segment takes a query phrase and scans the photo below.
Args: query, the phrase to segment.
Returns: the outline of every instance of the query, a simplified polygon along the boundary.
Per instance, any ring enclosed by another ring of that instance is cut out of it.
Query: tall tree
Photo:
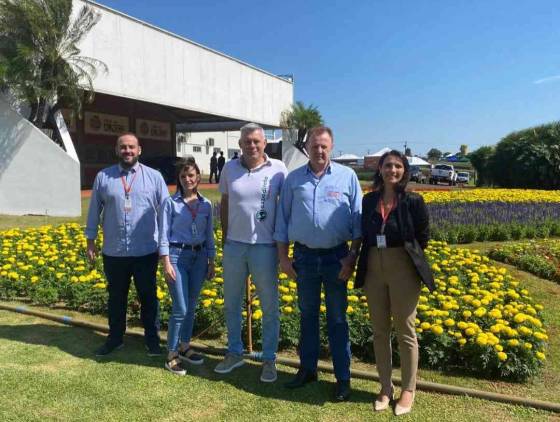
[[[78,44],[100,19],[100,14],[88,5],[83,6],[73,21],[71,21],[72,7],[72,0],[0,0],[0,89],[8,89],[17,100],[27,103],[30,108],[29,120],[39,127],[44,127],[47,119],[47,113],[52,113],[62,107],[72,108],[80,116],[84,100],[90,102],[93,98],[93,81],[99,69],[107,73],[107,66],[99,60],[89,57],[81,56]]]
[[[319,126],[323,124],[323,120],[321,114],[316,106],[310,105],[307,107],[300,101],[293,103],[291,108],[282,112],[281,119],[281,127],[289,129],[298,129],[298,138],[295,146],[301,149],[304,147],[304,140],[308,130],[316,126]]]
[[[438,161],[442,157],[442,153],[439,149],[435,148],[431,148],[428,152],[427,154],[427,158],[430,160]]]
[[[471,162],[477,173],[477,186],[492,185],[494,180],[493,177],[493,170],[492,161],[494,152],[494,148],[490,146],[483,146],[470,153],[468,157]]]
[[[468,145],[464,144],[461,144],[460,147],[460,153],[463,157],[468,155]]]

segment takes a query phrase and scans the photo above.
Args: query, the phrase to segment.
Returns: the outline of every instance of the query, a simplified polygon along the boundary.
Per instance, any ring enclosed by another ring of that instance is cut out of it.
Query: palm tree
[[[291,108],[282,112],[281,119],[281,127],[289,129],[298,129],[298,138],[295,146],[300,149],[303,149],[305,137],[309,129],[323,124],[323,119],[317,107],[312,105],[307,107],[300,101],[293,103]]]
[[[68,107],[81,116],[83,101],[93,101],[93,81],[99,69],[107,73],[107,66],[102,62],[94,58],[81,56],[78,44],[100,19],[100,14],[88,5],[82,7],[75,19],[71,22],[72,0],[0,0],[0,89],[7,90],[19,101],[26,103],[30,108],[29,120],[41,128],[45,126],[48,114],[52,114],[62,107]]]

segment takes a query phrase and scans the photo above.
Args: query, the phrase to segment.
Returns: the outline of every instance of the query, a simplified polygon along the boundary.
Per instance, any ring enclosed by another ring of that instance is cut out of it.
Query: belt
[[[311,248],[303,244],[298,242],[294,242],[294,246],[301,249],[310,251],[319,255],[325,255],[329,254],[338,249],[339,249],[347,244],[346,243],[342,243],[338,245],[331,248]]]
[[[204,246],[204,244],[200,244],[194,245],[183,243],[174,242],[170,242],[169,245],[173,247],[177,247],[177,248],[195,251],[201,251]]]

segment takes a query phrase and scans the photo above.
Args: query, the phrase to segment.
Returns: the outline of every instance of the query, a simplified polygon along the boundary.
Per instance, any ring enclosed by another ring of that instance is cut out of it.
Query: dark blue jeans
[[[317,370],[320,343],[319,328],[319,318],[321,299],[321,286],[324,285],[327,319],[327,327],[330,351],[332,356],[335,376],[338,381],[345,381],[350,379],[350,348],[348,324],[346,319],[347,301],[347,291],[346,282],[337,278],[341,268],[340,259],[348,255],[348,248],[346,244],[327,250],[310,249],[296,244],[294,248],[294,266],[297,276],[298,303],[301,315],[299,351],[301,368],[313,372]]]
[[[132,276],[141,306],[141,319],[145,332],[145,342],[150,345],[159,344],[159,305],[157,297],[156,276],[158,261],[158,253],[148,255],[137,257],[115,257],[103,255],[104,270],[108,283],[109,298],[108,303],[109,325],[109,334],[108,343],[116,345],[122,343],[126,327],[126,318],[129,288]]]

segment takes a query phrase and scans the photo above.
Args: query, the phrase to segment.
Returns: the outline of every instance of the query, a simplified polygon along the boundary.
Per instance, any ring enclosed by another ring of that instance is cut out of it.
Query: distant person
[[[159,323],[156,278],[158,259],[157,249],[158,239],[157,212],[163,202],[169,195],[168,190],[161,173],[139,163],[138,159],[142,150],[137,137],[132,133],[124,133],[117,139],[116,150],[118,164],[101,170],[96,176],[93,186],[85,232],[87,240],[87,255],[90,261],[94,260],[97,254],[95,242],[97,236],[99,223],[102,222],[104,239],[102,252],[104,269],[108,284],[108,295],[109,335],[104,345],[96,351],[96,356],[104,356],[123,346],[123,338],[126,327],[126,315],[130,282],[133,277],[141,307],[141,318],[145,333],[145,344],[150,356],[160,355]]]
[[[209,183],[212,183],[212,178],[214,175],[214,183],[218,183],[218,166],[217,153],[215,150],[210,160],[210,170]]]
[[[201,178],[200,169],[193,158],[179,160],[177,164],[177,191],[175,195],[164,200],[159,217],[159,252],[163,266],[164,274],[172,300],[172,309],[168,326],[168,353],[165,368],[175,374],[184,376],[186,372],[182,360],[198,366],[205,359],[190,347],[196,308],[201,288],[205,278],[212,279],[215,273],[214,259],[216,254],[214,239],[211,202],[198,192],[198,186]]]
[[[427,246],[429,237],[429,217],[427,208],[421,195],[405,191],[410,174],[408,160],[401,152],[393,150],[381,156],[377,170],[374,176],[373,191],[363,197],[362,229],[363,239],[355,280],[355,288],[363,287],[367,298],[373,333],[373,343],[381,389],[374,403],[374,410],[379,411],[387,409],[393,399],[391,335],[391,325],[394,325],[399,346],[402,380],[400,397],[395,405],[394,412],[397,416],[410,412],[413,404],[418,363],[418,346],[415,328],[416,310],[423,281],[431,292],[435,287],[430,268],[422,251]]]
[[[298,304],[300,311],[300,333],[299,348],[300,366],[296,376],[284,386],[291,389],[302,387],[306,384],[317,380],[317,369],[320,347],[320,327],[319,320],[322,288],[324,289],[327,321],[327,331],[336,381],[334,396],[336,401],[346,401],[350,395],[350,350],[349,329],[346,316],[347,306],[347,281],[353,273],[361,240],[361,217],[362,193],[356,173],[352,169],[329,160],[330,154],[333,149],[333,133],[329,127],[317,127],[310,130],[306,144],[309,162],[291,172],[286,179],[282,189],[278,208],[274,238],[278,243],[280,270],[297,281]],[[289,256],[289,242],[294,242],[293,261]]]
[[[234,154],[231,160],[235,160],[239,158],[237,150],[235,153],[234,151]]]
[[[276,245],[273,237],[277,200],[287,172],[285,165],[279,160],[271,159],[264,153],[266,142],[263,128],[251,122],[242,127],[239,145],[243,152],[240,159],[230,161],[225,165],[219,187],[221,194],[221,221],[225,242],[223,250],[224,305],[228,342],[228,350],[224,359],[215,367],[215,372],[225,374],[244,364],[243,356],[242,325],[242,306],[245,295],[246,279],[250,274],[260,301],[263,313],[262,324],[262,358],[263,362],[260,380],[264,382],[273,382],[277,380],[276,358],[279,336],[278,262]]]
[[[226,161],[224,155],[223,151],[220,151],[220,156],[218,159],[217,165],[218,167],[218,183],[221,176],[222,171]]]

